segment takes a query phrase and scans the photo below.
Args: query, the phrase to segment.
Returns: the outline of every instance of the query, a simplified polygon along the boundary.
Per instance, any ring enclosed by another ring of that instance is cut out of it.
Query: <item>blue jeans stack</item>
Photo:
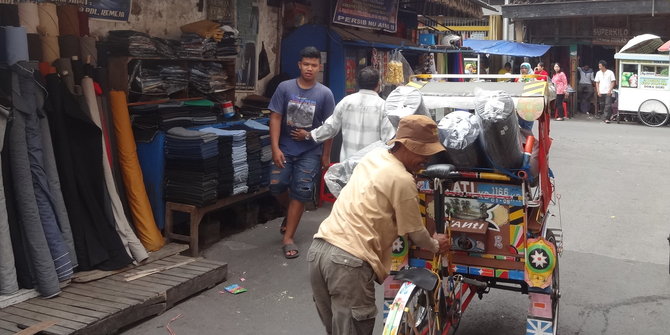
[[[201,206],[213,203],[218,199],[218,187],[219,163],[218,136],[213,134],[190,130],[179,127],[175,127],[167,131],[165,150],[166,157],[165,180],[165,196],[168,201],[184,203]]]
[[[249,192],[248,191],[247,181],[249,174],[249,167],[247,162],[246,131],[242,130],[226,130],[208,127],[202,129],[199,131],[214,134],[215,136],[233,139],[231,145],[232,149],[231,154],[232,159],[233,175],[233,187],[232,194],[235,195]]]

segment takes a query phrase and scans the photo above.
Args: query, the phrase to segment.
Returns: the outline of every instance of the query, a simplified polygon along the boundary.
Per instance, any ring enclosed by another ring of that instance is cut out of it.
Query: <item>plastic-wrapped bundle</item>
[[[481,130],[480,117],[474,114],[464,111],[455,111],[446,115],[438,124],[438,132],[441,143],[448,149],[447,154],[450,162],[460,169],[467,168],[477,168],[486,167],[483,163],[482,155],[477,141]]]
[[[422,94],[415,88],[407,86],[399,86],[390,93],[385,102],[384,108],[386,115],[393,126],[397,129],[399,121],[402,118],[409,115],[424,115],[431,117],[423,102]]]
[[[502,91],[497,91],[475,90],[475,108],[476,114],[480,117],[482,125],[480,137],[485,153],[489,158],[494,168],[517,169],[521,167],[523,159],[522,145],[519,136],[519,125],[512,98],[506,93]]]
[[[339,196],[341,191],[348,182],[352,174],[354,169],[364,156],[368,153],[376,149],[389,147],[382,141],[377,141],[365,147],[342,162],[332,165],[327,171],[324,177],[325,182],[329,190],[335,197]]]

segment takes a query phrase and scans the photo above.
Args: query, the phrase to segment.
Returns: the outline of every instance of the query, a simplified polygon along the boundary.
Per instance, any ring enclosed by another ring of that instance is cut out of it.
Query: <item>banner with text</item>
[[[382,30],[390,32],[396,32],[397,28],[397,24],[399,0],[338,0],[334,13],[333,22],[336,23],[358,27],[378,30]]]
[[[81,6],[79,11],[84,11],[88,13],[90,18],[120,21],[128,21],[131,8],[131,0],[34,0],[35,3],[47,2],[59,4],[68,4]],[[0,4],[17,4],[20,2],[26,2],[28,1],[12,0],[0,0]]]

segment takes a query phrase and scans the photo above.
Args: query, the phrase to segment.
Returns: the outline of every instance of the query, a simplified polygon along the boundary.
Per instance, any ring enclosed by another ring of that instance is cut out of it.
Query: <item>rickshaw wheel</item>
[[[414,335],[413,327],[417,329],[420,334],[434,334],[433,330],[435,326],[433,318],[433,312],[431,294],[433,293],[415,286],[405,306],[406,310],[402,315],[400,324],[398,328],[397,335]]]
[[[558,331],[559,303],[561,295],[560,288],[560,284],[559,257],[556,253],[555,260],[556,264],[555,265],[552,276],[552,293],[551,297],[552,301],[553,327],[553,334],[556,335]],[[546,234],[546,240],[554,245],[555,248],[558,249],[556,238],[553,232],[549,229]]]
[[[656,99],[648,99],[641,104],[638,111],[638,115],[641,122],[647,126],[656,127],[660,126],[666,123],[670,117],[667,106],[662,102]]]

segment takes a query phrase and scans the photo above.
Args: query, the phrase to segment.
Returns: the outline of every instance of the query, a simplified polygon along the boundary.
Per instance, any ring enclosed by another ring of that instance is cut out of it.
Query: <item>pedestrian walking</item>
[[[604,60],[600,60],[598,66],[599,70],[595,76],[594,83],[595,81],[596,90],[598,98],[599,113],[595,117],[599,117],[604,114],[604,123],[610,123],[610,119],[612,112],[612,94],[616,81],[614,73],[607,68],[608,63]]]

